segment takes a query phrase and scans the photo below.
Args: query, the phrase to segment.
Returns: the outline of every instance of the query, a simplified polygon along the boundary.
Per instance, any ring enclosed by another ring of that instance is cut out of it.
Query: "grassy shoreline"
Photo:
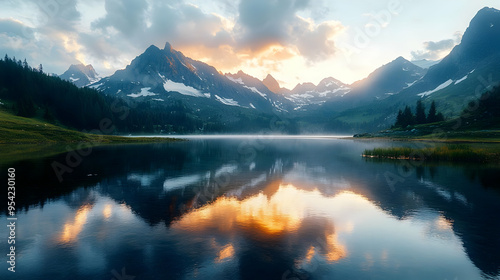
[[[500,162],[500,146],[488,147],[489,146],[479,147],[473,147],[469,145],[461,144],[448,144],[443,146],[418,148],[408,147],[396,147],[367,149],[363,153],[363,157],[370,158],[386,159],[405,160],[429,161],[440,162],[455,162],[496,163]]]

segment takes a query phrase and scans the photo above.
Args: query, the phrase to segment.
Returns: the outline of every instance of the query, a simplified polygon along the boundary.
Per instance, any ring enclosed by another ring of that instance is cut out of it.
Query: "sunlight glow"
[[[88,215],[93,206],[87,204],[80,207],[77,211],[75,217],[73,221],[69,221],[64,224],[63,230],[59,241],[63,243],[70,243],[75,242],[78,236],[83,229],[87,221]]]
[[[235,250],[233,245],[232,244],[228,244],[222,248],[218,254],[218,257],[216,258],[216,262],[221,262],[228,259],[232,258],[235,254]]]
[[[324,197],[318,190],[308,191],[302,190],[291,184],[285,185],[278,182],[279,186],[271,195],[267,189],[266,194],[260,193],[240,201],[234,197],[221,197],[212,203],[185,215],[173,224],[171,228],[184,231],[202,233],[208,230],[215,230],[229,234],[235,231],[242,230],[263,238],[273,238],[285,235],[298,233],[307,218],[317,216],[324,218],[326,223],[325,232],[312,242],[304,256],[299,259],[302,264],[310,264],[314,259],[318,258],[330,263],[338,261],[348,255],[348,250],[342,242],[342,235],[347,235],[353,232],[355,225],[352,220],[339,218],[338,222],[336,216],[341,217],[340,209],[347,208],[349,212],[354,209],[370,207],[371,203],[364,197],[349,191],[344,191],[332,197]],[[216,250],[219,250],[215,262],[219,262],[234,257],[235,248],[232,243]],[[331,220],[334,216],[336,221]],[[272,183],[268,186],[276,185]]]
[[[107,220],[111,217],[112,213],[112,205],[110,204],[106,204],[104,209],[103,210],[102,215],[103,213],[104,218]]]
[[[447,230],[451,230],[453,225],[453,221],[451,220],[449,220],[442,216],[439,216],[439,218],[435,220],[435,224],[437,228],[443,231]]]

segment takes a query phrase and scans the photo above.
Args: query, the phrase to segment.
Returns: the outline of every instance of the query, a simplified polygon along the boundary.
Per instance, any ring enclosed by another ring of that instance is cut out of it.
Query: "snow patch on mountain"
[[[231,81],[238,84],[244,85],[244,83],[242,79],[243,78],[240,78],[236,79],[227,75],[225,77]]]
[[[419,96],[423,98],[424,97],[431,95],[433,93],[443,89],[449,86],[453,83],[453,80],[450,79],[448,80],[434,89],[429,91],[424,92],[417,94]]]
[[[454,83],[455,85],[460,83],[468,78],[468,75],[467,75],[462,78],[454,82],[456,83]]]
[[[255,93],[259,94],[261,96],[266,99],[267,95],[261,92],[254,87],[243,86],[243,87],[248,89]]]
[[[326,97],[328,95],[332,95],[340,91],[343,91],[347,89],[348,88],[342,87],[332,90],[322,91],[324,92],[318,92],[318,96],[322,97]],[[343,94],[342,95],[342,96],[346,94],[345,93]]]
[[[196,97],[202,97],[206,98],[207,96],[203,93],[199,91],[199,90],[181,83],[174,82],[170,80],[166,79],[163,85],[163,88],[168,92],[177,92],[184,95]]]
[[[232,99],[227,98],[223,98],[217,95],[215,95],[215,98],[220,102],[226,105],[231,106],[240,106],[237,101],[236,101]]]
[[[148,90],[151,90],[151,87],[147,87],[145,88],[141,88],[141,92],[136,94],[132,94],[126,95],[133,98],[142,97],[150,96],[154,96],[159,95],[154,93],[153,93]]]
[[[456,83],[454,83],[455,85],[460,83],[468,78],[468,75],[474,72],[475,70],[475,69],[473,70],[467,74],[467,75],[460,79],[454,82]]]
[[[304,93],[302,94],[294,94],[290,96],[291,98],[296,99],[305,99],[314,98],[314,95],[308,93]]]

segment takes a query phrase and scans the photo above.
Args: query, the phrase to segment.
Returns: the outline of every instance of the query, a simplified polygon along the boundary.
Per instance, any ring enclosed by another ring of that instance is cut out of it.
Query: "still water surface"
[[[240,137],[228,139],[221,138],[195,139],[181,143],[95,147],[72,172],[64,174],[60,183],[50,165],[55,161],[65,163],[65,154],[42,159],[15,161],[1,168],[15,167],[18,180],[16,201],[18,206],[16,274],[9,272],[4,261],[0,273],[2,279],[319,279],[500,279],[500,193],[498,186],[499,167],[466,165],[422,165],[417,167],[390,161],[381,162],[363,159],[360,155],[366,147],[399,145],[387,142],[361,142],[328,138],[256,139]],[[7,252],[7,242],[1,242],[1,253]],[[6,222],[6,213],[1,211],[0,219]],[[3,227],[0,235],[9,235]]]

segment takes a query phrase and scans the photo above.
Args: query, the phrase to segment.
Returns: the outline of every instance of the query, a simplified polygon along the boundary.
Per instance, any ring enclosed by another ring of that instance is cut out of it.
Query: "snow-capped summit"
[[[91,64],[87,65],[81,64],[74,64],[69,67],[69,69],[59,76],[62,79],[67,80],[73,83],[79,87],[83,87],[95,82],[99,80],[99,76]]]

